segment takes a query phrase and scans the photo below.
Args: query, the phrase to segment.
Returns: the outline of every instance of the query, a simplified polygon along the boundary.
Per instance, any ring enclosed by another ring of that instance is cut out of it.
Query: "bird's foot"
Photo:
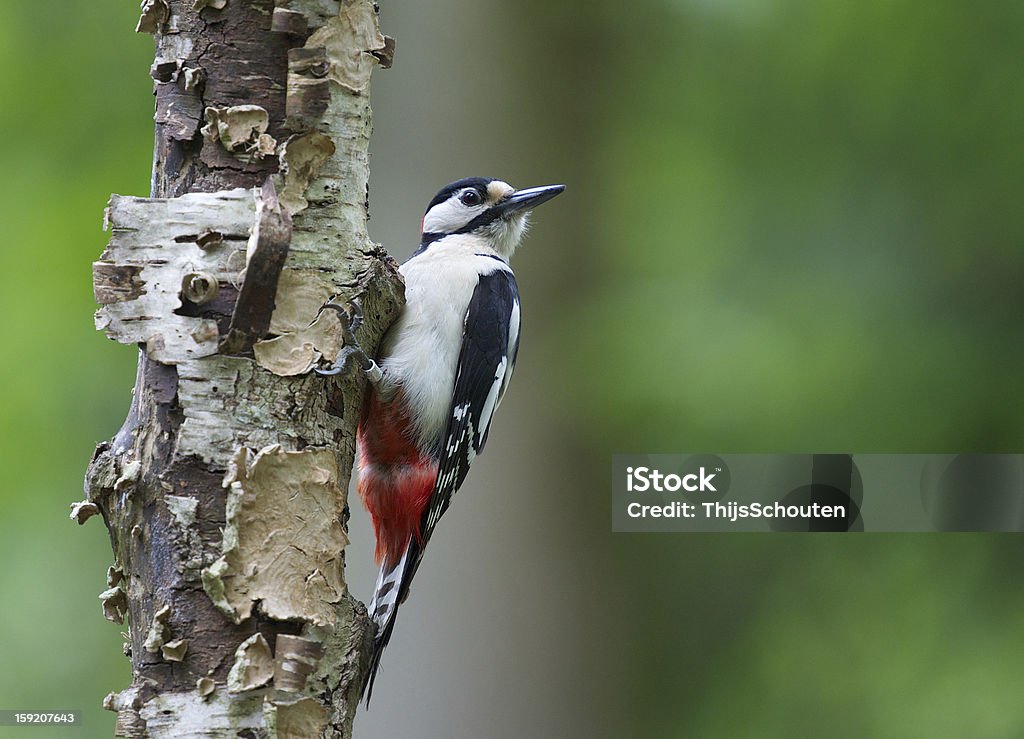
[[[359,368],[371,382],[376,385],[383,379],[383,372],[377,363],[365,353],[356,340],[355,333],[363,323],[363,318],[361,306],[358,301],[350,304],[351,312],[343,306],[333,303],[326,303],[323,308],[336,311],[340,321],[342,330],[343,346],[331,367],[326,369],[315,369],[317,373],[324,376],[330,376],[337,375],[350,370],[353,365]]]

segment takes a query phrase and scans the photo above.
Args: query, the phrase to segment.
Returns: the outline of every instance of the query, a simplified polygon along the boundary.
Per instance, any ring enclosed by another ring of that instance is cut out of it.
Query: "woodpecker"
[[[422,218],[420,246],[400,268],[405,281],[406,306],[385,335],[375,362],[352,343],[351,331],[346,327],[346,347],[327,375],[342,371],[354,355],[371,383],[358,424],[359,493],[372,518],[376,536],[376,556],[380,569],[369,611],[377,630],[362,693],[368,704],[381,655],[393,632],[398,606],[405,600],[431,534],[466,477],[469,467],[485,445],[492,418],[510,381],[520,340],[520,303],[516,280],[508,262],[524,235],[531,209],[564,191],[563,184],[517,190],[502,180],[476,177],[458,180],[441,189],[430,202]]]

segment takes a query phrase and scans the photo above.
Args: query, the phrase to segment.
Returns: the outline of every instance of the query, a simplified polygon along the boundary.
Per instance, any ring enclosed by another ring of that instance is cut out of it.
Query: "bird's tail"
[[[376,627],[376,631],[369,666],[364,678],[361,695],[368,705],[372,692],[373,684],[380,665],[381,656],[391,637],[398,608],[408,595],[409,584],[421,558],[421,549],[413,536],[409,541],[400,560],[392,565],[385,561],[380,570],[372,599],[368,609],[370,617]]]

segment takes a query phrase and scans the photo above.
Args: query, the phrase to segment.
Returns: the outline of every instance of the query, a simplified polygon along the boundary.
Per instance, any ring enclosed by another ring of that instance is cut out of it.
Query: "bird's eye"
[[[478,205],[481,203],[481,196],[476,190],[470,189],[462,193],[460,200],[463,204],[470,207]]]

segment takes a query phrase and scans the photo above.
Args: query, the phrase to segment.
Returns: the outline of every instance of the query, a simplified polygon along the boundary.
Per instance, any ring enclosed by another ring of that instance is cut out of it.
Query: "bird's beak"
[[[551,185],[518,190],[494,206],[503,217],[519,211],[531,209],[551,199],[565,190],[565,185]]]

